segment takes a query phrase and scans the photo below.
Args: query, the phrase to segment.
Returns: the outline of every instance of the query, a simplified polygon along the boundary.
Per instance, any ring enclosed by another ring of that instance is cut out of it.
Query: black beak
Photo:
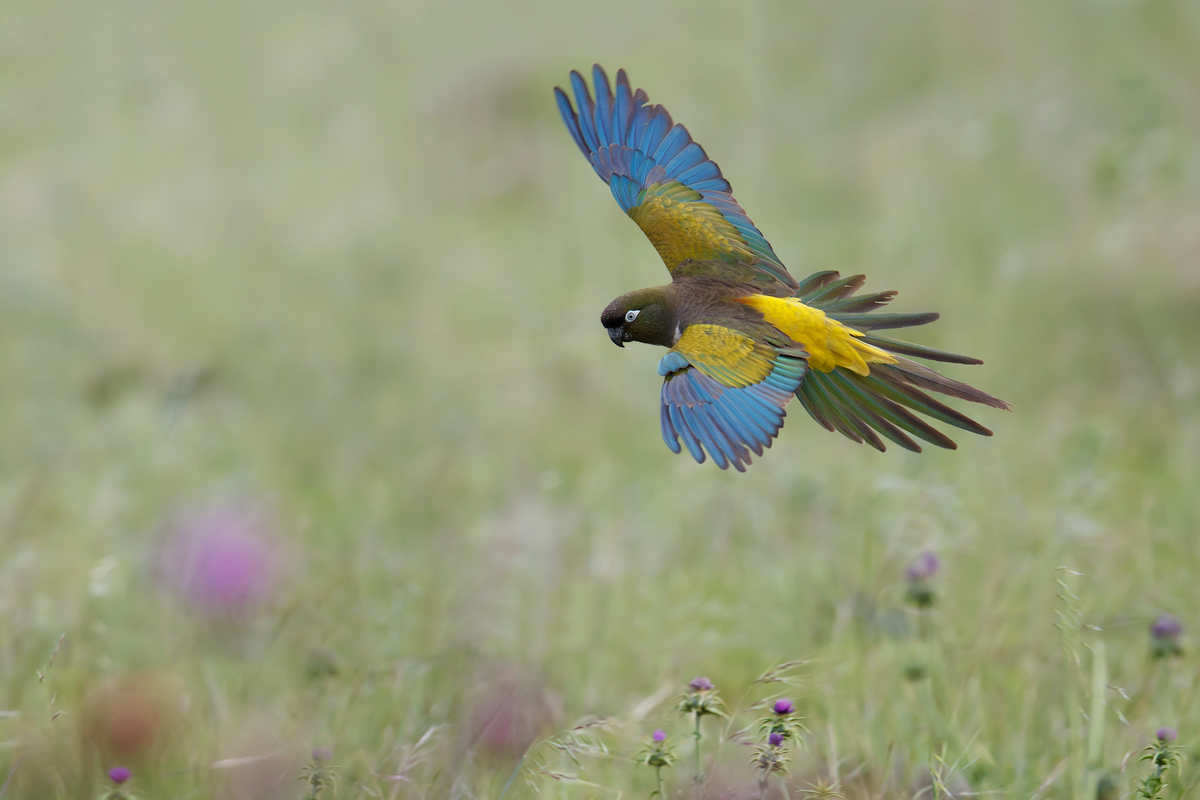
[[[624,334],[623,326],[619,326],[607,329],[611,340],[618,346],[623,348]]]

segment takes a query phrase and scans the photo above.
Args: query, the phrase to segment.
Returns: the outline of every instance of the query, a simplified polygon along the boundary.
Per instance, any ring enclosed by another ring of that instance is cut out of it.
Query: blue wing
[[[608,185],[621,208],[641,225],[672,272],[683,262],[723,259],[754,265],[758,282],[780,284],[793,290],[798,286],[763,236],[731,194],[731,188],[716,165],[682,125],[673,123],[670,114],[660,105],[651,106],[644,90],[632,91],[625,71],[619,69],[614,92],[603,69],[595,64],[592,75],[597,97],[593,101],[584,78],[575,70],[570,77],[578,113],[565,92],[556,86],[555,94],[560,113],[572,137],[599,176]],[[674,218],[663,212],[662,205],[675,206]]]
[[[781,428],[786,414],[785,407],[804,379],[807,368],[805,359],[783,354],[777,356],[772,370],[761,382],[739,387],[726,386],[703,371],[705,366],[693,364],[679,352],[671,351],[660,361],[658,371],[663,377],[661,416],[662,433],[665,443],[675,453],[681,453],[680,438],[697,463],[704,463],[706,450],[723,470],[730,465],[742,473],[750,460],[750,451],[761,457]]]

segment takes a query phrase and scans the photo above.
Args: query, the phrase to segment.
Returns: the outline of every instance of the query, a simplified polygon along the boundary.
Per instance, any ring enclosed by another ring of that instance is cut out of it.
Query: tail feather
[[[979,435],[990,436],[992,432],[972,419],[942,403],[916,387],[878,369],[874,374],[865,379],[867,386],[873,391],[901,405],[945,423]]]
[[[968,384],[948,378],[923,365],[900,356],[895,365],[878,365],[884,372],[893,373],[896,377],[916,386],[950,396],[1004,410],[1012,410],[1010,404]]]
[[[840,277],[840,273],[832,270],[827,270],[814,273],[802,281],[796,291],[794,296],[808,303],[807,297],[832,281]]]
[[[870,331],[914,327],[931,323],[940,317],[935,312],[871,313],[894,299],[895,291],[856,296],[866,279],[859,274],[843,279],[834,271],[818,272],[801,282],[795,296],[810,306],[824,310],[830,318],[864,334],[857,339],[887,353],[895,362],[869,362],[869,375],[860,375],[840,367],[830,372],[811,370],[795,394],[811,417],[829,431],[838,431],[855,442],[866,443],[882,451],[886,448],[879,435],[908,450],[921,453],[921,446],[913,437],[942,448],[956,449],[954,441],[918,415],[979,435],[992,436],[992,431],[964,414],[933,398],[929,391],[1009,411],[1012,405],[968,384],[946,377],[909,357],[945,363],[981,364],[979,359],[865,333]]]
[[[827,390],[831,387],[828,381],[814,381],[809,392],[818,405],[823,406],[827,416],[839,432],[858,443],[866,442],[882,452],[886,449],[874,432],[844,405],[840,403]]]
[[[829,379],[825,388],[831,399],[838,401],[847,412],[861,421],[863,428],[873,429],[900,446],[915,452],[921,452],[921,448],[898,428],[879,415],[874,409],[874,404],[866,402],[838,382],[836,372],[828,374]],[[873,445],[882,452],[886,449],[880,442]]]
[[[818,307],[822,307],[825,302],[839,300],[853,295],[864,284],[866,279],[865,275],[857,274],[844,279],[834,280],[810,294],[808,298],[801,298],[806,304]]]
[[[823,409],[819,408],[813,397],[812,392],[803,388],[803,384],[795,395],[812,419],[828,431],[836,433],[837,429],[825,415]],[[806,377],[806,382],[815,376],[810,372]]]
[[[894,289],[869,295],[855,296],[824,305],[823,309],[832,316],[870,312],[890,302],[898,294]]]
[[[918,453],[922,452],[921,446],[897,427],[870,410],[864,408],[863,412],[865,421],[889,439],[901,447],[912,452]]]
[[[858,330],[865,331],[919,326],[931,323],[940,318],[940,314],[933,312],[911,312],[907,313],[883,313],[879,314],[865,313],[843,313],[829,314],[830,317]]]
[[[835,372],[832,376],[836,382],[840,382],[844,389],[858,398],[860,406],[869,408],[885,420],[933,445],[947,449],[957,449],[953,440],[906,408],[881,395],[875,394],[855,380],[856,376],[841,375]],[[915,452],[920,452],[919,446]]]
[[[954,363],[976,365],[983,364],[982,360],[973,357],[960,355],[925,346],[878,337],[870,336],[863,336],[861,340],[867,342],[890,352],[946,363]]]

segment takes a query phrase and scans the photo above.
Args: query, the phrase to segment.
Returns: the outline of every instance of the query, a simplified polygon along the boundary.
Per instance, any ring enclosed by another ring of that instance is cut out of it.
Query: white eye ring
[[[625,318],[625,322],[632,322],[636,319],[640,312],[640,310],[631,310],[626,313]]]

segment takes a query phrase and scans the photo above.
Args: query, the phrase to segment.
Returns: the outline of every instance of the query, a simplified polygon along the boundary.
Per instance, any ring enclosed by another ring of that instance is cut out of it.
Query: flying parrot
[[[613,343],[641,342],[669,348],[657,367],[662,378],[661,427],[665,444],[678,455],[682,443],[699,464],[709,455],[721,467],[745,471],[751,452],[760,457],[778,434],[793,394],[817,424],[884,452],[884,438],[912,452],[922,452],[917,440],[953,450],[957,444],[918,414],[975,434],[990,436],[992,431],[929,395],[931,391],[1008,411],[1010,404],[962,382],[947,378],[910,357],[956,364],[981,364],[980,360],[876,335],[876,331],[925,325],[939,318],[938,313],[879,313],[897,295],[892,291],[858,295],[865,277],[823,270],[797,282],[735,199],[718,166],[661,105],[651,105],[643,89],[632,90],[625,70],[618,71],[614,89],[601,66],[593,66],[594,100],[584,78],[575,70],[569,75],[575,106],[561,87],[554,87],[558,108],[573,139],[626,214],[636,222],[661,256],[673,280],[667,285],[633,291],[614,299],[600,318]]]

